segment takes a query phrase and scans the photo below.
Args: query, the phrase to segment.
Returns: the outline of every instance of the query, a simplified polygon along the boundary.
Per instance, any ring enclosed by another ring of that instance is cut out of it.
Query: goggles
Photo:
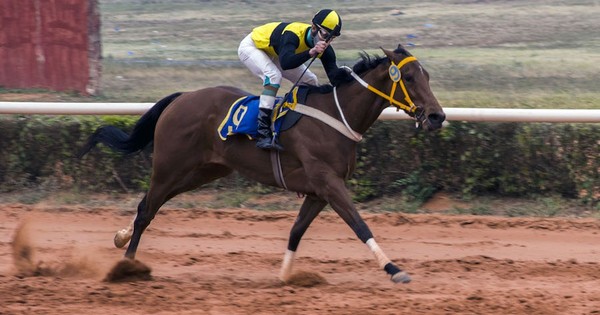
[[[328,39],[332,40],[338,36],[331,36],[331,39],[330,36],[331,33],[324,28],[323,27],[319,27],[318,32],[321,38],[322,39],[324,40]]]

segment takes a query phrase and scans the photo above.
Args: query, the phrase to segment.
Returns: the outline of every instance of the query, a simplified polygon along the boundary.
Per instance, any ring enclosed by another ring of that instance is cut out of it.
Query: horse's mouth
[[[424,130],[431,131],[437,130],[442,128],[443,127],[443,123],[445,120],[446,115],[443,112],[439,113],[435,113],[429,114],[424,117],[420,123],[420,124]]]

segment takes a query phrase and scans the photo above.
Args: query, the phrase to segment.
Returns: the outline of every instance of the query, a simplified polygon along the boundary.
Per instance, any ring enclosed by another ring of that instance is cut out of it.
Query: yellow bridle
[[[355,73],[348,66],[343,66],[353,77],[359,83],[371,91],[390,102],[390,104],[396,106],[398,110],[402,109],[407,112],[416,114],[412,117],[417,121],[417,128],[420,123],[424,111],[419,109],[412,101],[402,80],[400,70],[405,64],[418,60],[414,57],[410,56],[403,59],[397,64],[392,63],[389,70],[390,77],[394,83],[393,84],[389,95],[386,94],[371,86]],[[278,106],[284,106],[302,114],[315,118],[329,125],[347,137],[357,142],[362,139],[362,135],[351,128],[345,118],[337,97],[336,87],[333,88],[335,102],[342,119],[342,122],[316,108],[297,103],[297,94],[298,87],[294,87],[292,94],[292,102],[281,102]],[[398,101],[393,98],[398,85],[400,81],[400,86],[404,94],[404,99],[407,104]],[[277,108],[275,112],[280,112]]]
[[[403,66],[410,62],[417,61],[417,59],[413,56],[409,56],[400,61],[398,64],[391,63],[389,70],[390,77],[394,83],[393,84],[389,95],[384,93],[376,88],[367,83],[349,68],[345,68],[350,69],[350,73],[360,84],[381,97],[389,101],[391,105],[410,113],[415,113],[418,107],[412,102],[401,76],[401,70]],[[404,95],[405,104],[394,99],[395,92],[398,86],[398,82]]]

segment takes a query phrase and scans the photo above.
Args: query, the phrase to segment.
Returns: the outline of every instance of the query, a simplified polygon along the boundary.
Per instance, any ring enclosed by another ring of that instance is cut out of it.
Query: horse
[[[411,276],[391,261],[375,240],[373,234],[356,209],[345,183],[355,169],[357,143],[361,137],[374,123],[385,108],[394,106],[411,116],[416,122],[417,127],[429,131],[440,129],[445,119],[444,112],[430,88],[428,73],[417,59],[400,44],[394,51],[380,48],[386,56],[370,55],[362,51],[359,61],[352,67],[341,67],[338,81],[327,85],[330,89],[314,88],[306,98],[304,115],[292,128],[280,133],[279,140],[285,149],[275,153],[257,148],[249,136],[232,134],[224,142],[217,133],[218,127],[228,113],[229,105],[250,93],[231,86],[210,87],[188,92],[178,92],[163,98],[140,117],[129,134],[113,126],[101,126],[93,133],[81,150],[79,157],[83,156],[99,143],[126,154],[138,152],[153,142],[152,174],[149,188],[137,207],[137,213],[129,226],[115,234],[115,246],[122,247],[129,242],[124,259],[134,259],[142,235],[164,203],[176,196],[228,175],[235,171],[247,178],[269,186],[281,187],[305,197],[290,232],[280,271],[279,278],[286,283],[292,275],[294,257],[303,234],[328,203],[373,254],[379,266],[394,283],[409,283]],[[271,160],[277,158],[278,172]]]

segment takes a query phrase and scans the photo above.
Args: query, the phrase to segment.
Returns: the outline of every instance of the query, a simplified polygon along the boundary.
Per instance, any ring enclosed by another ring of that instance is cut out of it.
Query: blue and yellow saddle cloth
[[[223,120],[218,129],[219,136],[222,140],[226,140],[229,135],[238,134],[242,134],[247,135],[250,139],[254,139],[258,135],[257,130],[257,121],[259,109],[259,96],[252,95],[242,97],[235,101],[231,106],[226,116]],[[276,100],[276,104],[274,112],[278,114],[273,116],[275,120],[273,133],[277,135],[281,129],[285,115],[290,109],[290,105],[297,103],[298,88],[295,88],[291,94],[287,98],[287,102],[282,102],[283,98],[279,96]]]

